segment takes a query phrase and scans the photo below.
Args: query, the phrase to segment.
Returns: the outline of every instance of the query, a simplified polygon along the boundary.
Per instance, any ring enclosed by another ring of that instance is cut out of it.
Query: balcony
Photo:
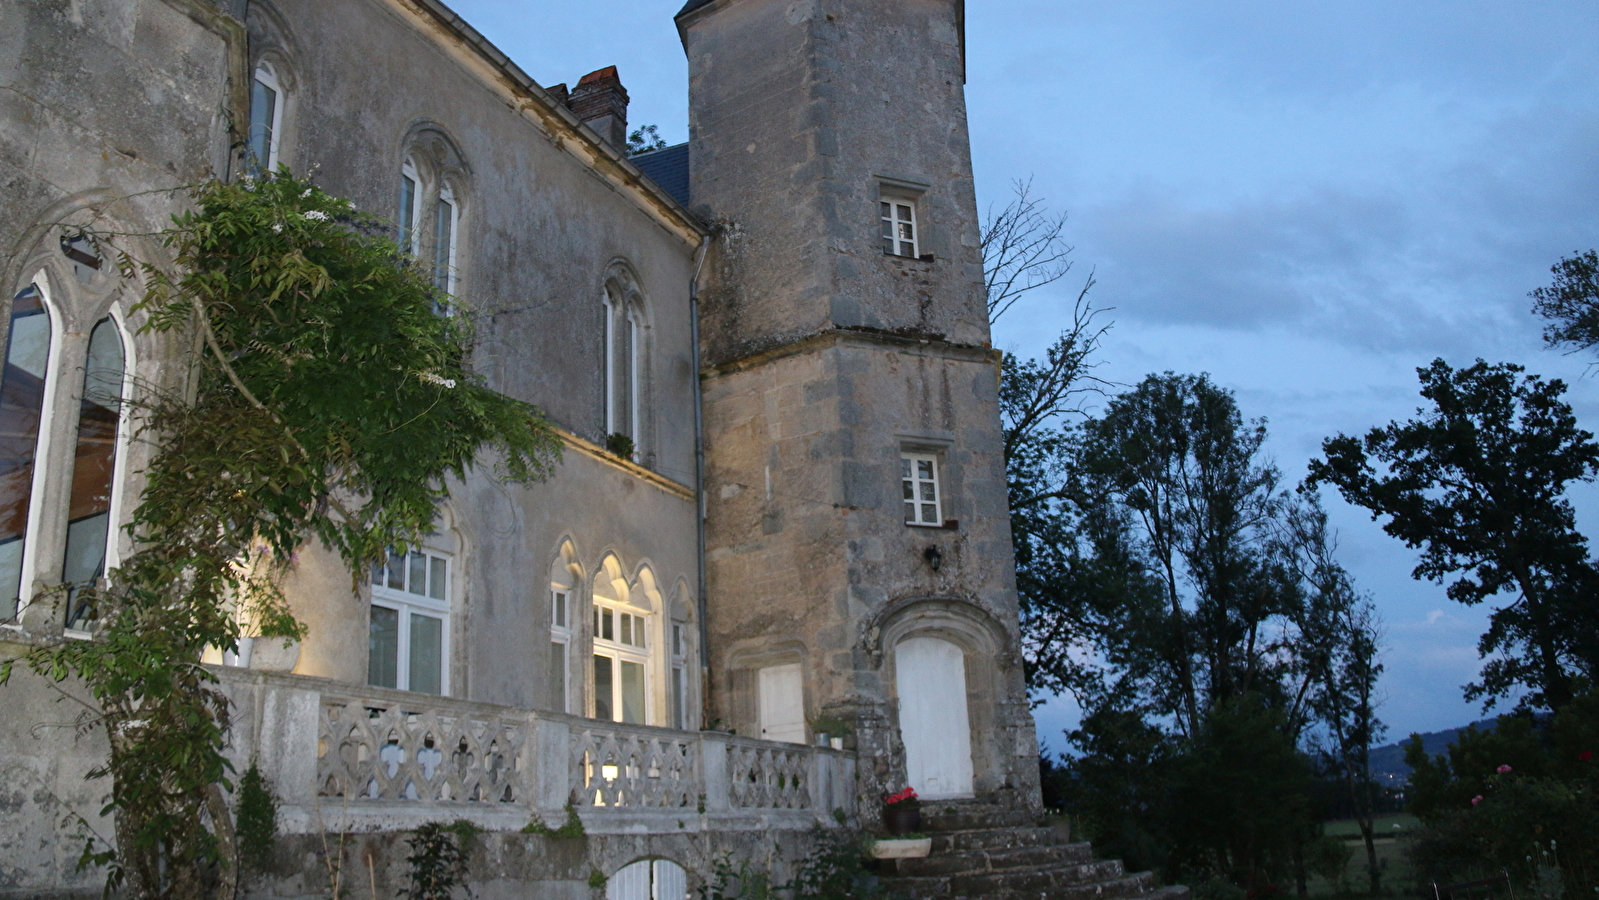
[[[855,758],[853,753],[711,733],[631,725],[246,669],[216,668],[224,688],[235,703],[232,756],[241,770],[255,759],[280,800],[280,827],[286,832],[407,830],[427,821],[464,818],[496,831],[520,828],[536,816],[554,828],[562,823],[571,804],[591,834],[810,828],[813,824],[836,825],[835,810],[855,816]]]

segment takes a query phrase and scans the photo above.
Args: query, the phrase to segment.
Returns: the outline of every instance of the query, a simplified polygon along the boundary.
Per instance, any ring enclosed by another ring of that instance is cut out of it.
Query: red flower
[[[1504,764],[1499,766],[1496,770],[1498,774],[1507,774],[1512,771],[1512,767],[1508,764]]]
[[[1484,797],[1482,795],[1478,795],[1471,799],[1472,806],[1477,806],[1483,801]]]
[[[916,799],[916,794],[913,788],[908,787],[901,791],[890,795],[884,795],[883,799],[884,805],[891,805],[902,802]]]
[[[1579,759],[1584,762],[1591,761],[1593,757],[1593,751],[1584,751],[1579,754]]]

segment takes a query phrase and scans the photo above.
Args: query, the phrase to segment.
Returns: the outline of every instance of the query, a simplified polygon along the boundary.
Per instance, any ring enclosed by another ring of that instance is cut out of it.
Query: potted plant
[[[919,832],[921,823],[920,801],[912,787],[907,787],[900,792],[884,795],[882,818],[885,830],[890,835],[901,835]]]

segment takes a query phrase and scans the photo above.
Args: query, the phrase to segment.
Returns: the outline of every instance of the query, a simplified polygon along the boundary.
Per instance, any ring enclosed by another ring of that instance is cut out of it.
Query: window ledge
[[[913,522],[907,521],[903,524],[907,527],[934,530],[945,530],[954,531],[959,530],[959,522],[955,519],[947,519],[941,524]]]

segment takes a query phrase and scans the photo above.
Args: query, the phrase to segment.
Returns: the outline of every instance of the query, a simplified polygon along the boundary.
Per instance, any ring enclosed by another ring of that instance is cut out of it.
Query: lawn
[[[1408,895],[1413,887],[1401,837],[1420,824],[1414,816],[1400,814],[1379,817],[1375,821],[1375,843],[1384,895]],[[1312,877],[1307,886],[1312,896],[1327,897],[1342,896],[1346,897],[1365,896],[1366,880],[1365,863],[1366,857],[1358,826],[1353,819],[1324,823],[1324,834],[1341,838],[1351,852],[1342,885],[1319,878]]]

